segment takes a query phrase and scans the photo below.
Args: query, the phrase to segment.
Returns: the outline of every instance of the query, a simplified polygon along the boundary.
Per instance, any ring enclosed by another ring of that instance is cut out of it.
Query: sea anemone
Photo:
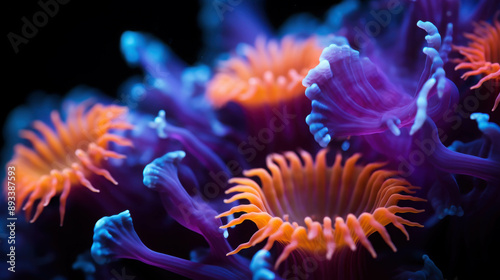
[[[229,244],[219,228],[223,223],[212,218],[218,213],[210,204],[204,201],[204,197],[201,192],[187,193],[198,186],[193,176],[185,180],[186,171],[190,175],[194,174],[190,167],[182,163],[186,155],[183,150],[169,152],[154,160],[144,168],[143,181],[148,188],[157,192],[167,213],[182,226],[202,236],[206,241],[209,248],[202,248],[204,253],[198,254],[193,250],[189,260],[171,255],[159,253],[147,248],[135,231],[130,214],[128,210],[113,216],[101,218],[95,225],[93,242],[91,253],[96,263],[103,264],[121,258],[133,259],[177,273],[190,279],[246,279],[250,272],[248,268],[248,260],[238,255],[229,257],[224,256],[226,251],[231,249]]]
[[[304,92],[301,82],[307,71],[316,64],[322,50],[315,37],[300,41],[288,35],[279,42],[272,40],[268,42],[262,37],[257,38],[255,47],[247,46],[243,49],[243,56],[235,56],[221,64],[216,75],[208,85],[207,96],[214,105],[220,107],[231,101],[235,102],[245,107],[249,107],[278,104],[302,96]]]
[[[241,154],[247,155],[247,161],[252,161],[255,156],[262,155],[261,160],[266,155],[277,150],[283,151],[300,147],[304,148],[314,143],[313,137],[305,137],[303,132],[307,127],[303,120],[311,109],[304,94],[305,89],[301,83],[308,70],[316,64],[323,48],[321,38],[315,36],[303,39],[292,36],[286,36],[281,39],[273,39],[266,41],[265,37],[257,37],[254,46],[242,45],[237,49],[237,54],[232,56],[227,60],[220,62],[214,76],[207,86],[207,98],[216,108],[237,108],[242,111],[245,119],[248,141],[241,142],[240,148]]]
[[[461,78],[466,79],[471,76],[480,75],[480,74],[485,75],[470,89],[476,89],[482,86],[483,83],[489,80],[496,81],[497,84],[500,83],[500,47],[498,42],[500,42],[500,22],[498,18],[500,15],[500,11],[497,11],[492,24],[483,21],[479,23],[474,23],[474,29],[473,33],[465,33],[464,36],[470,40],[468,46],[453,46],[454,49],[460,52],[464,57],[461,59],[454,60],[459,63],[455,66],[455,70],[466,69],[470,70],[462,74]],[[500,102],[500,92],[496,97],[492,111],[494,111]]]
[[[410,221],[394,214],[401,213],[418,213],[424,211],[409,207],[396,206],[399,201],[426,201],[407,194],[413,194],[418,187],[412,185],[404,179],[397,177],[399,172],[381,169],[386,163],[377,162],[364,165],[357,164],[361,154],[355,154],[346,160],[342,167],[342,156],[337,154],[333,166],[328,166],[326,161],[327,149],[322,149],[316,156],[316,160],[306,151],[300,151],[301,160],[293,151],[282,154],[272,154],[267,157],[267,166],[272,174],[263,169],[254,169],[245,171],[244,176],[257,176],[262,183],[262,189],[254,180],[247,178],[234,178],[229,181],[237,185],[227,190],[226,193],[239,192],[225,202],[230,203],[240,199],[247,199],[250,203],[236,206],[216,217],[225,217],[240,212],[246,213],[221,227],[226,228],[237,225],[246,220],[252,220],[259,229],[248,242],[240,245],[227,255],[237,254],[240,250],[256,245],[268,237],[264,250],[269,250],[276,240],[285,246],[275,265],[275,270],[295,250],[307,253],[314,253],[325,255],[329,261],[335,252],[344,247],[356,250],[356,245],[359,241],[375,258],[377,254],[367,237],[378,231],[386,243],[396,252],[396,248],[384,226],[391,223],[409,237],[404,225],[422,227],[418,223]]]
[[[114,143],[119,145],[130,146],[131,142],[126,138],[112,133],[112,130],[125,130],[132,129],[132,125],[125,121],[123,117],[127,112],[127,108],[115,105],[108,105],[96,104],[89,108],[88,104],[84,103],[70,108],[65,124],[61,119],[60,114],[56,111],[52,111],[51,115],[52,127],[40,121],[34,121],[33,126],[36,131],[24,130],[20,132],[20,136],[31,143],[31,147],[19,144],[14,147],[15,153],[8,166],[15,166],[17,179],[16,186],[18,192],[17,201],[20,206],[27,200],[22,209],[26,211],[29,220],[34,203],[39,200],[35,214],[30,221],[34,223],[53,197],[60,194],[60,222],[62,226],[64,218],[66,201],[72,186],[82,185],[94,192],[99,192],[89,180],[91,174],[101,175],[114,184],[118,184],[107,169],[101,167],[101,161],[110,158],[124,158],[125,156],[109,149],[109,144]]]
[[[359,52],[346,45],[341,46],[333,44],[323,50],[317,66],[309,71],[302,84],[307,87],[305,94],[311,100],[312,110],[306,119],[310,131],[321,146],[326,147],[333,137],[346,137],[356,135],[365,135],[377,133],[389,130],[398,137],[401,133],[400,128],[413,123],[410,134],[415,133],[423,124],[428,115],[433,119],[439,118],[450,107],[458,93],[454,84],[446,79],[443,65],[447,58],[451,42],[453,25],[448,23],[446,35],[443,41],[436,27],[430,22],[417,21],[417,26],[427,32],[426,40],[428,46],[422,49],[428,59],[422,75],[422,82],[415,90],[416,94],[406,92],[401,83],[395,83],[393,78],[389,76],[376,64],[366,57],[360,57]]]

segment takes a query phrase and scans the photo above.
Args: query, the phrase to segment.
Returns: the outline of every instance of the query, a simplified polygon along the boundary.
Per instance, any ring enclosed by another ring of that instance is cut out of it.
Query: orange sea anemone
[[[474,23],[474,34],[468,33],[463,35],[470,40],[468,46],[454,46],[454,49],[458,50],[465,58],[454,60],[459,63],[455,68],[455,70],[464,69],[471,69],[463,74],[461,78],[466,79],[471,76],[482,74],[485,76],[481,78],[478,83],[471,87],[471,89],[479,88],[484,82],[490,80],[500,82],[500,22],[498,18],[500,15],[500,10],[495,15],[492,25],[486,22]],[[500,92],[496,98],[492,111],[495,110],[500,102]]]
[[[89,108],[85,105],[78,105],[70,109],[65,124],[57,111],[53,111],[50,116],[53,124],[53,128],[40,121],[35,121],[32,126],[38,131],[24,130],[20,132],[21,137],[27,139],[31,144],[31,148],[18,143],[14,148],[15,153],[7,166],[14,166],[16,171],[16,178],[17,204],[22,205],[27,200],[22,209],[26,211],[26,216],[30,219],[32,209],[36,201],[39,200],[35,214],[29,222],[34,222],[39,216],[54,196],[60,194],[60,223],[63,223],[66,201],[72,186],[82,185],[94,192],[99,192],[88,179],[91,174],[101,175],[111,182],[117,185],[117,182],[108,171],[100,166],[101,161],[108,158],[124,158],[124,155],[108,150],[108,143],[113,142],[119,145],[132,146],[131,141],[118,135],[112,134],[111,130],[121,130],[132,129],[132,125],[125,121],[123,117],[127,112],[127,108],[121,106],[97,104]]]
[[[381,169],[386,164],[378,162],[364,165],[356,164],[361,155],[356,154],[347,159],[342,167],[342,156],[338,153],[333,166],[328,166],[326,160],[327,149],[323,149],[317,154],[315,159],[305,151],[300,152],[301,159],[293,151],[282,154],[272,154],[267,157],[267,166],[271,173],[262,168],[245,171],[244,176],[257,176],[262,184],[262,189],[254,180],[247,178],[234,178],[229,181],[237,185],[227,190],[227,193],[239,192],[224,202],[229,203],[242,199],[247,199],[250,203],[236,206],[216,217],[224,217],[240,212],[246,212],[221,228],[227,228],[241,223],[246,220],[252,220],[259,229],[248,242],[240,245],[227,255],[236,254],[241,250],[255,245],[268,238],[265,250],[270,250],[276,240],[285,246],[275,265],[275,269],[294,251],[324,255],[330,260],[335,252],[343,247],[347,247],[354,251],[359,242],[376,258],[376,253],[367,237],[378,231],[385,242],[396,252],[396,248],[384,226],[391,223],[409,237],[404,225],[422,227],[422,225],[405,219],[394,214],[401,213],[418,213],[424,211],[409,207],[396,206],[399,201],[426,201],[410,195],[419,187],[411,186],[406,180],[397,177],[399,172]]]
[[[208,84],[207,97],[215,106],[220,107],[231,101],[235,102],[245,107],[260,106],[264,104],[271,105],[289,100],[304,94],[305,89],[301,83],[308,71],[316,65],[323,48],[319,44],[315,37],[302,41],[290,36],[286,36],[279,42],[271,39],[268,43],[262,36],[256,40],[255,47],[246,46],[243,51],[243,56],[234,56],[222,63],[212,81]]]

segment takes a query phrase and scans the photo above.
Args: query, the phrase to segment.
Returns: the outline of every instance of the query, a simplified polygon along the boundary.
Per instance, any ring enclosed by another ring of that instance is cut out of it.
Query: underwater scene
[[[131,1],[79,2],[67,0],[39,0],[12,6],[4,36],[8,90],[3,104],[2,191],[0,197],[0,279],[86,280],[197,279],[201,280],[398,279],[426,280],[500,279],[500,107],[500,0],[405,0],[281,1],[241,0]]]

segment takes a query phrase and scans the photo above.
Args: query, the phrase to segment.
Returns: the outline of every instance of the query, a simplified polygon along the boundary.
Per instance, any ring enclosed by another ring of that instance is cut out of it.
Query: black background
[[[59,10],[53,17],[49,17],[47,24],[37,30],[36,35],[25,44],[20,44],[17,54],[8,38],[10,32],[20,35],[23,24],[22,17],[32,20],[35,13],[41,10],[38,1],[9,1],[3,3],[4,18],[3,45],[4,84],[2,110],[2,122],[9,111],[16,106],[25,102],[26,96],[36,90],[41,90],[53,94],[63,95],[76,86],[85,85],[98,89],[107,94],[115,97],[118,88],[127,78],[135,74],[140,74],[140,70],[131,68],[126,64],[119,50],[119,40],[122,33],[127,30],[144,31],[152,34],[167,44],[183,59],[191,65],[199,59],[199,52],[202,45],[201,32],[198,21],[199,2],[194,0],[174,1],[121,1],[117,0],[103,1],[88,1],[70,0],[67,4],[59,5]],[[311,12],[321,18],[325,11],[336,1],[266,1],[264,10],[273,26],[279,26],[289,15],[300,12]]]

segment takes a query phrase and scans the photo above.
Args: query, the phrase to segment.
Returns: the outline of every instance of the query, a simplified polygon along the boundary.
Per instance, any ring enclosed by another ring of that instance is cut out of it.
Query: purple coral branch
[[[237,270],[231,271],[231,267],[227,268],[220,266],[198,263],[153,251],[145,246],[135,231],[129,211],[127,210],[119,214],[102,218],[96,223],[94,231],[94,241],[91,249],[91,253],[95,261],[100,264],[107,263],[113,259],[124,258],[133,259],[171,271],[191,279],[209,279],[213,280],[228,279],[245,279],[245,274]]]

